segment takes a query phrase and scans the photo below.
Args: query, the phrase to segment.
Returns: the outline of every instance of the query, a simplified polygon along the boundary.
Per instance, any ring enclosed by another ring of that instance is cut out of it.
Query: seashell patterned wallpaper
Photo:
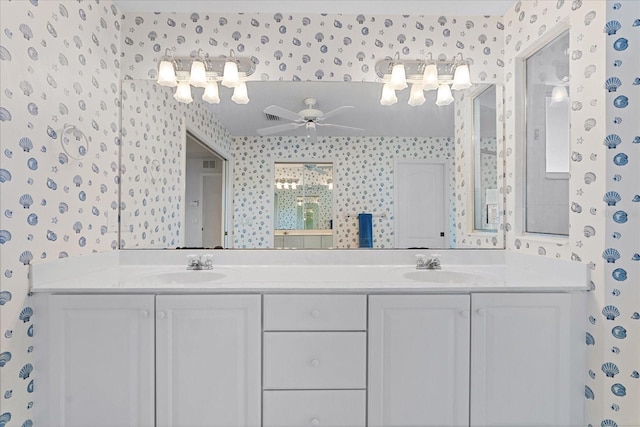
[[[305,137],[235,137],[234,142],[234,248],[273,248],[274,212],[273,202],[274,188],[274,162],[287,161],[307,161],[334,162],[334,246],[338,248],[358,248],[358,232],[357,213],[374,213],[373,236],[373,246],[379,248],[393,248],[393,173],[394,159],[440,159],[450,161],[450,187],[451,213],[449,221],[451,243],[455,246],[455,206],[454,145],[452,137],[434,138],[400,137],[319,137],[317,144],[310,144]],[[244,174],[245,170],[253,173]]]
[[[30,262],[76,256],[93,252],[111,251],[118,247],[117,226],[119,149],[120,135],[120,12],[108,2],[33,1],[1,1],[0,21],[0,287],[0,425],[28,426],[37,421],[34,414],[38,411],[38,369],[34,362],[33,336],[37,331],[38,313],[33,310],[29,290],[28,270]]]
[[[403,57],[419,57],[428,52],[449,57],[460,51],[473,62],[473,82],[505,83],[504,178],[506,248],[510,250],[583,261],[591,266],[594,291],[590,293],[585,338],[588,360],[584,391],[588,426],[640,425],[640,286],[640,170],[639,89],[640,3],[636,0],[528,0],[515,3],[504,17],[459,17],[340,15],[166,14],[122,15],[108,0],[96,1],[0,1],[0,144],[0,321],[0,421],[7,425],[32,425],[37,407],[37,376],[32,339],[38,316],[31,307],[27,272],[30,261],[113,250],[118,244],[112,221],[118,206],[118,156],[120,140],[120,78],[152,79],[165,48],[176,48],[176,55],[189,55],[200,47],[212,55],[228,54],[229,49],[253,57],[258,67],[254,80],[376,80],[372,69],[376,61],[400,51]],[[565,20],[571,24],[572,128],[571,201],[577,208],[570,213],[571,234],[564,244],[519,236],[517,217],[517,131],[516,59]],[[208,131],[240,163],[261,171],[262,178],[245,182],[235,173],[235,245],[271,242],[272,206],[260,197],[273,192],[271,158],[255,165],[240,156],[265,143],[271,156],[298,156],[295,138],[234,138],[215,126]],[[343,192],[336,226],[341,247],[357,246],[357,239],[346,238],[357,228],[356,218],[345,216],[365,210],[385,215],[374,219],[374,238],[386,246],[391,241],[390,178],[367,162],[366,181],[335,182],[334,193]],[[351,155],[331,155],[343,170],[365,163],[356,158],[364,146],[382,151],[399,145],[410,156],[440,156],[453,162],[453,138],[440,138],[437,153],[426,152],[434,141],[376,137],[352,139],[330,138],[323,144],[351,148]],[[153,169],[159,167],[151,152],[141,150],[134,155],[148,157],[147,173],[128,167],[122,178],[140,174],[138,191],[152,191]],[[168,99],[160,88],[123,85],[130,99],[137,97],[144,104],[147,95]],[[167,111],[199,125],[211,118],[194,106]],[[122,237],[127,248],[164,237],[124,233]],[[128,134],[157,138],[136,121],[135,127],[124,121]],[[452,228],[461,221],[459,204],[452,211]],[[165,147],[168,155],[185,155],[178,147]],[[352,196],[365,190],[369,192],[365,201]],[[277,139],[287,150],[272,148]],[[164,121],[164,114],[144,113]],[[136,212],[130,200],[125,209]],[[180,185],[177,178],[167,186]]]
[[[149,80],[125,80],[122,85],[122,158],[121,225],[120,248],[148,248],[158,247],[162,248],[184,246],[184,225],[185,211],[184,198],[186,181],[184,176],[186,151],[182,143],[187,128],[219,153],[231,153],[232,138],[226,128],[215,118],[202,101],[185,104],[174,101],[172,89],[160,86]]]
[[[157,74],[157,62],[168,49],[175,49],[174,56],[189,56],[201,48],[211,56],[228,55],[232,48],[238,56],[251,57],[257,67],[252,80],[281,80],[376,81],[375,63],[398,52],[402,58],[422,58],[430,51],[434,58],[442,57],[450,59],[460,51],[472,64],[472,81],[492,83],[503,81],[503,26],[501,17],[491,16],[456,17],[418,16],[373,16],[368,14],[352,15],[252,14],[218,14],[206,13],[178,14],[164,13],[148,14],[128,14],[123,17],[123,68],[125,77],[135,79],[155,78]]]

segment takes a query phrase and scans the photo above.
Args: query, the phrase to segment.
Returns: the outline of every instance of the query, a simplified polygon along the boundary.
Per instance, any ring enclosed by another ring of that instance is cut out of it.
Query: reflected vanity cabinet
[[[257,426],[271,427],[302,426],[481,426],[582,425],[584,356],[582,300],[568,293],[394,294],[304,294],[178,295],[62,295],[36,294],[37,329],[38,418],[50,427],[135,426]]]

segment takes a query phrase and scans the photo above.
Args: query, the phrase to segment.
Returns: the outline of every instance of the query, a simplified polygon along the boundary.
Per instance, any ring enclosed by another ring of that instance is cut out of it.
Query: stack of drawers
[[[366,350],[367,303],[365,295],[264,295],[263,427],[337,426],[364,427],[366,423]]]

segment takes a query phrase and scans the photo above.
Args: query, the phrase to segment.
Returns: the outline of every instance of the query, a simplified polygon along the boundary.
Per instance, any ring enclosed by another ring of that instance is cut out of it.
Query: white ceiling
[[[305,108],[303,100],[310,97],[317,100],[316,108],[325,113],[343,105],[353,105],[354,109],[345,111],[326,120],[327,123],[363,128],[365,132],[361,133],[323,128],[318,129],[319,136],[413,136],[450,136],[454,134],[454,105],[439,107],[435,106],[435,91],[425,92],[427,100],[422,106],[412,107],[407,104],[409,89],[398,93],[399,103],[389,107],[381,106],[379,102],[382,85],[377,83],[351,82],[273,82],[256,81],[247,83],[250,102],[246,105],[238,105],[230,100],[232,94],[232,90],[220,86],[221,103],[210,107],[213,112],[234,136],[248,136],[257,135],[256,129],[290,122],[284,119],[278,121],[267,121],[263,113],[264,108],[270,105],[276,105],[297,112]],[[305,136],[307,132],[302,128],[281,134]]]
[[[409,89],[398,93],[399,102],[391,107],[384,107],[379,104],[381,84],[376,83],[316,82],[275,82],[254,81],[247,84],[251,102],[247,105],[237,105],[231,101],[231,90],[221,87],[221,103],[210,107],[213,112],[234,136],[256,136],[258,128],[287,123],[287,120],[267,121],[262,112],[268,105],[277,105],[296,112],[304,108],[303,99],[310,97],[317,98],[316,108],[325,112],[332,110],[342,105],[354,105],[354,109],[328,119],[328,123],[364,128],[363,136],[450,136],[454,134],[454,106],[435,107],[435,91],[427,92],[425,105],[410,108],[407,104]],[[180,13],[201,12],[224,13],[326,13],[390,15],[408,14],[436,16],[457,16],[504,15],[515,0],[344,0],[283,0],[279,1],[259,0],[231,0],[227,1],[207,0],[156,1],[142,0],[113,0],[123,12],[175,12]],[[358,133],[322,128],[318,132],[320,136],[354,136]],[[301,128],[281,134],[305,136],[306,131]],[[197,91],[194,95],[201,96]]]
[[[189,12],[242,13],[271,13],[275,12],[298,13],[330,13],[353,14],[363,13],[377,15],[399,15],[403,14],[416,15],[474,16],[485,15],[502,16],[516,0],[344,0],[281,0],[277,1],[263,0],[183,0],[177,1],[161,0],[157,1],[143,0],[114,0],[115,4],[124,12],[170,12],[185,13]]]

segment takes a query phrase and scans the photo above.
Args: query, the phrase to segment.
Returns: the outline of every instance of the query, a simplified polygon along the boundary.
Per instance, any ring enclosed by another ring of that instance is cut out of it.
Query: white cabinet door
[[[369,297],[369,383],[368,426],[467,426],[469,421],[469,315],[470,297],[466,295],[381,295]]]
[[[472,348],[471,381],[471,426],[571,426],[570,343],[571,300],[569,294],[474,294],[472,298]]]
[[[160,295],[156,299],[157,337],[157,426],[188,427],[207,426],[259,426],[261,410],[261,303],[260,295]]]
[[[49,413],[44,422],[47,426],[66,427],[109,427],[113,426],[150,427],[154,425],[154,295],[52,295],[48,299],[45,342],[47,357],[43,368],[46,400]]]

